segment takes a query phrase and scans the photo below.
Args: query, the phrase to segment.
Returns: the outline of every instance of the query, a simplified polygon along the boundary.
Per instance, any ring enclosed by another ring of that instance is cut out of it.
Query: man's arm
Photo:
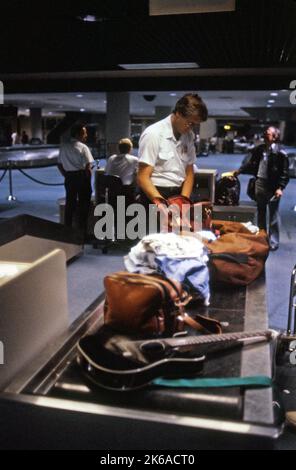
[[[137,178],[137,183],[140,188],[152,202],[154,200],[153,199],[158,197],[162,198],[162,196],[151,181],[151,177],[154,167],[144,163],[139,162],[139,166]]]
[[[188,165],[186,169],[186,177],[183,183],[182,188],[181,195],[186,197],[189,198],[192,192],[193,187],[194,183],[194,175],[193,164],[189,165]]]
[[[85,171],[88,176],[91,176],[92,172],[92,163],[87,163],[85,167]]]
[[[65,177],[66,173],[61,163],[58,163],[57,166],[61,174]]]
[[[87,175],[91,176],[92,172],[92,168],[94,163],[94,159],[90,150],[87,145],[84,144],[82,153],[85,161],[85,171]]]
[[[279,177],[279,188],[282,192],[283,191],[289,182],[289,160],[287,155],[282,149],[281,151],[281,157],[283,161],[282,162],[282,168],[281,173]]]

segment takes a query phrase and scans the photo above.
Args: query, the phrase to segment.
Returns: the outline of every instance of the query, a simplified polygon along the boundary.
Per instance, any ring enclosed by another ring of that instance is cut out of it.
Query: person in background
[[[267,224],[266,219],[268,206],[269,212],[269,229],[270,249],[273,251],[277,250],[279,243],[280,224],[279,211],[279,205],[283,192],[289,181],[288,171],[289,167],[288,158],[286,154],[280,147],[280,130],[270,125],[264,132],[264,139],[265,143],[255,147],[252,151],[250,159],[243,163],[241,167],[233,172],[234,177],[241,174],[251,174],[256,177],[255,190],[255,198],[257,203],[258,213],[258,227],[267,231]]]
[[[216,152],[217,140],[217,136],[216,135],[212,136],[209,140],[209,152],[213,153],[214,155]]]
[[[20,144],[20,138],[19,134],[15,131],[11,134],[11,144],[12,146]]]
[[[23,132],[22,130],[21,143],[24,145],[28,144],[29,140],[29,137],[25,130]]]
[[[88,215],[90,206],[92,189],[91,186],[91,170],[94,159],[88,147],[85,143],[87,139],[87,130],[83,125],[79,124],[72,127],[71,132],[71,142],[61,145],[58,160],[58,167],[61,173],[65,178],[66,201],[65,210],[65,226],[72,226],[74,213],[78,203],[78,224],[85,237],[87,236],[87,229]]]
[[[105,170],[106,174],[120,177],[123,185],[127,186],[134,185],[138,164],[138,158],[132,155],[133,145],[129,138],[124,138],[119,141],[118,145],[119,149],[119,154],[116,154],[109,157]]]
[[[139,146],[139,167],[137,179],[137,183],[141,190],[141,201],[146,207],[148,203],[162,204],[168,197],[179,195],[189,198],[192,191],[194,180],[194,176],[193,165],[196,159],[195,138],[194,130],[201,122],[206,120],[208,115],[207,108],[205,104],[197,94],[188,93],[178,100],[172,113],[164,119],[146,128],[140,137]]]

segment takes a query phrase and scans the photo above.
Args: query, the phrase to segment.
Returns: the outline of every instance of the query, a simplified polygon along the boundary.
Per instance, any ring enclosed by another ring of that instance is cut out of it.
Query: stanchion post
[[[9,163],[8,169],[9,175],[9,196],[7,198],[8,201],[15,201],[17,200],[16,196],[13,195],[13,189],[12,172],[12,166],[10,162]]]

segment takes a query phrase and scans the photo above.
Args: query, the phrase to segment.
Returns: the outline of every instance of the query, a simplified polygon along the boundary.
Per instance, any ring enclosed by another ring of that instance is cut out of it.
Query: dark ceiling
[[[230,12],[149,17],[149,0],[85,0],[79,4],[70,0],[24,1],[11,0],[1,5],[0,28],[1,53],[0,76],[8,92],[27,91],[67,91],[74,89],[96,90],[123,89],[132,90],[145,89],[251,89],[288,88],[290,81],[296,77],[296,2],[292,0],[236,0],[236,11]],[[104,76],[82,79],[82,76],[53,78],[45,75],[26,79],[25,73],[82,72],[120,70],[119,63],[142,63],[146,62],[197,62],[200,67],[195,76],[175,76],[163,77],[152,74],[148,77],[136,77],[127,74],[127,78]],[[83,22],[77,18],[86,14],[98,16],[99,22]],[[20,74],[21,81],[11,74]],[[238,75],[231,73],[234,68]]]

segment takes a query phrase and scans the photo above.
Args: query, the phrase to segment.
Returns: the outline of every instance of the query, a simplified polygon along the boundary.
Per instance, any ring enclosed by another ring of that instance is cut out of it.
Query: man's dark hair
[[[187,93],[182,97],[178,100],[173,111],[174,114],[178,112],[180,114],[185,117],[189,117],[196,114],[198,115],[201,121],[206,121],[208,116],[208,111],[206,105],[198,94]]]
[[[79,136],[81,134],[82,130],[85,126],[84,124],[80,123],[79,123],[72,126],[71,129],[70,133],[71,137],[75,138]]]

